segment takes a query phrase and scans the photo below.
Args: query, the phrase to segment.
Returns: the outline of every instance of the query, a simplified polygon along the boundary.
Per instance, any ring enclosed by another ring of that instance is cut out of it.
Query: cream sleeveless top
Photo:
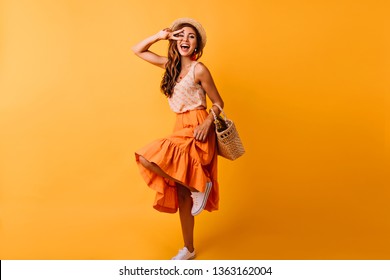
[[[185,76],[181,81],[176,83],[172,96],[168,98],[168,101],[171,109],[176,113],[183,113],[191,110],[198,109],[207,108],[206,99],[206,95],[204,89],[199,84],[195,83],[195,77],[194,69],[198,62],[194,62],[191,66],[188,72]]]

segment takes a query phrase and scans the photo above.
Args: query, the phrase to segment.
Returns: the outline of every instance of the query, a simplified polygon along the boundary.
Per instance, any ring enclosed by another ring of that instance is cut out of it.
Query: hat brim
[[[205,31],[202,25],[197,21],[191,18],[178,18],[180,19],[176,19],[172,24],[170,29],[175,30],[177,26],[178,26],[181,24],[186,23],[190,24],[196,28],[202,39],[203,48],[204,47],[205,47],[207,40],[206,32]]]

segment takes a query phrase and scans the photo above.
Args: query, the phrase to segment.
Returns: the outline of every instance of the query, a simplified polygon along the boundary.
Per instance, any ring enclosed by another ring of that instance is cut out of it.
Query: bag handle
[[[220,108],[221,114],[222,114],[225,121],[225,122],[227,121],[227,117],[224,111],[220,105],[216,103],[214,103],[213,106],[215,105],[219,110]],[[214,117],[214,120],[217,120],[217,118],[216,114],[212,108],[210,109]]]

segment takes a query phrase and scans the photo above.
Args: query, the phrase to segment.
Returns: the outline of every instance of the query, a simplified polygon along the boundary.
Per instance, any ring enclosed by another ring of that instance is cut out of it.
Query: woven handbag
[[[211,108],[211,111],[214,117],[214,121],[216,125],[217,145],[218,151],[218,155],[219,155],[230,160],[234,160],[238,158],[244,154],[245,150],[242,143],[235,125],[233,121],[227,118],[225,113],[223,109],[217,104],[212,104],[218,107],[221,111],[223,118],[220,116],[216,116],[215,112]]]

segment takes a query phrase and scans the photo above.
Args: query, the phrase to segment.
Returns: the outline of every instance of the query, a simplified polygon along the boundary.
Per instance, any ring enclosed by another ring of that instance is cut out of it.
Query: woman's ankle
[[[194,252],[194,247],[192,246],[185,246],[191,254],[192,253]]]

